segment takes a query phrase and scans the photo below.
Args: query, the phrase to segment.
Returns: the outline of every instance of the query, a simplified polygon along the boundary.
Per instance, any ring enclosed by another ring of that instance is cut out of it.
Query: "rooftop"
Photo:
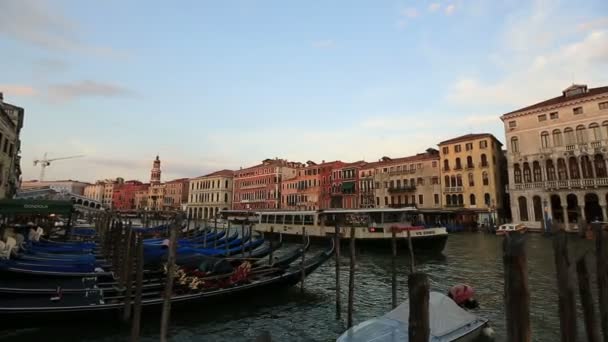
[[[570,101],[584,98],[594,96],[605,93],[608,95],[608,86],[593,88],[588,89],[586,85],[580,85],[574,84],[564,90],[560,96],[547,100],[504,114],[501,118],[502,120],[506,116],[517,113],[531,110],[548,106],[553,106]]]
[[[498,142],[501,146],[502,144],[498,139],[491,134],[489,133],[471,133],[447,140],[443,141],[438,144],[439,146],[447,144],[450,144],[459,142],[475,140],[483,138],[491,138]]]

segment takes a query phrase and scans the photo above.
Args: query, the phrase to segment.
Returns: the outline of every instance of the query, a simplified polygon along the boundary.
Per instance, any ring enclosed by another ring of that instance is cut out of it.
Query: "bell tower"
[[[153,168],[151,169],[151,173],[150,184],[153,185],[159,185],[161,181],[161,172],[160,165],[161,167],[161,162],[158,155],[157,155],[155,160],[153,162]]]

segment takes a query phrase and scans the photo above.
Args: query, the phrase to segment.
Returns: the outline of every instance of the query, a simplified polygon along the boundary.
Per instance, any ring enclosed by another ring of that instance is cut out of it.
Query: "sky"
[[[502,114],[558,95],[573,82],[595,87],[608,85],[608,1],[505,0],[401,1],[260,1],[256,0],[188,1],[158,1],[0,0],[0,88],[6,102],[26,108],[21,151],[23,180],[38,179],[39,169],[32,162],[47,152],[49,158],[80,155],[85,157],[54,162],[46,171],[46,179],[76,179],[86,181],[119,177],[147,181],[156,154],[162,159],[163,180],[198,176],[220,169],[252,166],[264,159],[278,157],[300,162],[329,160],[374,161],[384,156],[399,157],[422,152],[443,140],[469,133],[489,132],[504,142]]]

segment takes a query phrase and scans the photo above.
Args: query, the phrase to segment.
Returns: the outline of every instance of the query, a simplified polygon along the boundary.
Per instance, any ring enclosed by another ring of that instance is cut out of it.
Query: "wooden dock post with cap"
[[[430,285],[427,274],[421,273],[417,273],[415,269],[415,264],[413,247],[411,239],[411,233],[407,229],[408,246],[410,258],[410,273],[408,276],[408,282],[409,304],[408,337],[410,342],[425,342],[429,341],[430,336],[429,307]]]
[[[341,284],[340,279],[340,229],[337,223],[335,226],[335,233],[334,237],[335,241],[334,246],[335,244],[335,252],[334,250],[335,258],[335,279],[336,301],[336,319],[341,319],[341,293],[340,288]]]
[[[576,263],[576,268],[580,298],[584,316],[584,323],[588,342],[600,342],[600,336],[595,318],[595,313],[592,295],[589,275],[586,262],[586,258],[587,254],[584,254]]]
[[[392,280],[391,284],[392,288],[392,307],[393,309],[397,307],[397,279],[396,264],[397,250],[396,235],[396,231],[393,227],[391,230],[392,237],[391,241],[392,247],[392,257],[391,261],[392,275]]]
[[[132,279],[134,260],[133,255],[135,246],[134,245],[135,238],[135,234],[132,230],[130,224],[129,224],[127,228],[128,231],[126,237],[127,241],[126,246],[125,268],[124,278],[125,280],[125,298],[123,312],[123,322],[129,322],[131,315],[131,308],[132,302],[131,298],[132,290]]]
[[[592,223],[596,246],[596,267],[597,281],[599,300],[599,307],[602,332],[602,337],[604,341],[608,341],[608,275],[606,265],[606,256],[605,235],[603,231],[602,223],[598,222]]]
[[[570,263],[568,255],[566,231],[560,230],[554,235],[553,240],[554,259],[556,268],[558,295],[559,309],[561,340],[563,342],[575,342],[577,337],[576,323],[577,319],[575,302],[574,287],[570,278],[569,273]]]
[[[135,342],[139,341],[141,322],[142,291],[143,289],[143,273],[144,259],[143,234],[137,234],[136,237],[136,284],[135,282],[136,290],[134,300],[132,323],[131,336],[131,342]]]
[[[169,235],[170,233],[169,249],[166,280],[164,293],[164,297],[161,321],[161,329],[160,338],[161,342],[167,342],[168,328],[170,316],[171,304],[171,300],[173,289],[173,284],[175,269],[176,250],[177,242],[177,231],[181,224],[181,214],[178,214],[174,222],[169,225]]]
[[[269,259],[269,265],[272,265],[273,259],[273,254],[274,248],[273,244],[274,236],[274,227],[271,227],[270,230],[270,235],[269,237],[271,249],[270,248]]]
[[[301,280],[300,293],[304,293],[305,270],[305,252],[302,253],[301,262]],[[306,242],[305,227],[302,227],[301,233],[302,235],[302,247],[304,250],[305,246],[304,248]]]
[[[518,341],[527,342],[531,341],[530,316],[530,295],[528,287],[528,274],[526,248],[525,246],[526,238],[525,234],[516,233],[512,235],[508,233],[504,236],[503,245],[504,288],[506,323],[507,337],[506,341]]]
[[[347,320],[347,328],[351,328],[353,325],[353,314],[354,304],[355,270],[356,263],[355,254],[355,228],[351,226],[350,229],[350,256],[349,279],[348,297]]]

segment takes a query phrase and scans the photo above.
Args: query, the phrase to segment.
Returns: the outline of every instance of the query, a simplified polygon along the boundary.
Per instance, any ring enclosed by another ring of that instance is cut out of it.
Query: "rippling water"
[[[334,341],[345,329],[349,258],[341,259],[343,321],[335,320],[335,275],[334,260],[330,261],[306,279],[304,295],[296,288],[290,290],[213,306],[203,306],[184,312],[175,312],[172,316],[171,336],[173,341],[252,341],[264,330],[270,331],[274,341]],[[417,256],[417,269],[429,274],[432,289],[444,292],[453,284],[467,283],[475,287],[481,306],[475,313],[489,319],[502,342],[504,334],[503,286],[501,239],[495,236],[479,234],[451,234],[443,255],[432,257]],[[557,313],[557,293],[551,240],[530,234],[528,244],[529,285],[531,294],[531,310],[533,341],[559,341],[559,325]],[[391,259],[388,253],[358,250],[354,310],[354,322],[358,323],[391,310]],[[98,322],[78,322],[77,324],[60,327],[49,327],[0,332],[0,340],[38,341],[43,340],[82,341],[115,341],[128,339],[129,328],[118,323]],[[145,316],[142,331],[144,341],[158,340],[160,315]],[[409,262],[405,255],[400,255],[398,267],[399,299],[404,300],[407,296],[407,273]],[[572,237],[571,260],[592,248],[591,242]],[[578,331],[583,339],[583,327],[580,321]]]

